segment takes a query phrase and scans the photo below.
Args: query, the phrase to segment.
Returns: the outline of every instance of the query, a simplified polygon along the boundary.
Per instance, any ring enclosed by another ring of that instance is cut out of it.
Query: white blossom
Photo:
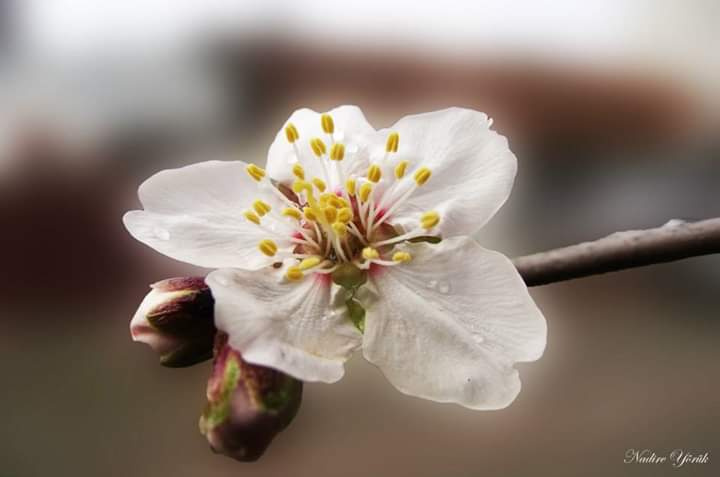
[[[508,198],[518,166],[505,138],[491,129],[491,122],[484,113],[456,108],[405,117],[389,129],[374,131],[357,107],[342,106],[322,115],[306,108],[293,113],[270,147],[266,169],[240,161],[211,161],[158,173],[141,185],[139,193],[144,209],[127,213],[123,222],[134,237],[169,257],[200,266],[218,269],[206,278],[215,299],[215,325],[229,335],[229,342],[248,362],[273,367],[304,381],[335,382],[343,376],[345,360],[359,347],[366,359],[378,366],[401,392],[437,401],[454,402],[475,409],[497,409],[511,404],[521,387],[514,363],[535,360],[543,354],[546,338],[546,323],[509,258],[483,248],[469,237],[489,220]]]

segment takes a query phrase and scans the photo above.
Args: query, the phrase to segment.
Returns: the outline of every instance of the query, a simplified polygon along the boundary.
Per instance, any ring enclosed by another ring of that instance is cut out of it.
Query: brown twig
[[[513,262],[528,286],[534,286],[648,265],[673,261],[691,257],[716,253],[720,253],[720,217],[696,222],[686,222],[674,220],[658,228],[618,232],[597,240],[564,247],[553,250],[515,258]]]

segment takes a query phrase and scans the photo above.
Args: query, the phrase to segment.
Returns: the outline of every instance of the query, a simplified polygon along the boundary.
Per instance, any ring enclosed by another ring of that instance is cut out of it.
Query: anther
[[[295,208],[291,207],[288,207],[284,209],[283,208],[282,215],[287,217],[291,217],[297,220],[300,220],[302,216],[302,212],[299,210]]]
[[[260,225],[260,219],[257,214],[251,211],[245,211],[243,214],[246,219],[258,225]]]
[[[310,145],[313,151],[317,157],[322,157],[326,152],[326,148],[325,144],[321,139],[317,138],[313,138],[310,142]]]
[[[424,185],[431,177],[431,170],[426,167],[422,167],[416,171],[414,175],[414,179],[418,186]]]
[[[327,203],[329,205],[334,207],[338,209],[342,208],[344,205],[341,201],[336,195],[332,194],[332,197],[328,198]]]
[[[382,172],[380,168],[377,164],[372,164],[369,168],[367,173],[367,177],[370,181],[375,183],[379,182],[382,176]]]
[[[319,178],[313,178],[312,182],[315,186],[320,192],[324,192],[326,189],[326,185],[324,181]]]
[[[331,226],[336,235],[340,237],[344,237],[347,233],[347,227],[344,223],[340,222],[336,222],[331,225]]]
[[[343,160],[345,152],[345,148],[344,144],[340,143],[336,143],[332,145],[330,152],[330,159],[332,160],[339,161]]]
[[[303,167],[299,164],[295,164],[292,169],[292,171],[295,177],[300,180],[304,180],[305,179],[305,175]]]
[[[302,271],[304,271],[314,267],[320,264],[321,260],[321,258],[317,256],[312,256],[302,260],[298,266],[298,268]]]
[[[323,131],[327,134],[333,134],[334,130],[334,122],[331,115],[330,115],[326,113],[321,115],[321,123]]]
[[[267,214],[271,210],[271,206],[265,202],[261,200],[258,199],[253,202],[253,208],[257,214],[257,215],[261,217]]]
[[[366,202],[368,199],[372,191],[372,187],[369,183],[364,183],[360,188],[359,192],[359,196],[361,201]]]
[[[393,254],[392,259],[395,262],[408,262],[412,259],[411,255],[407,252],[398,251]]]
[[[375,248],[369,247],[365,247],[362,251],[362,257],[366,260],[371,260],[378,259],[379,257],[379,253]]]
[[[292,187],[292,190],[297,194],[301,192],[306,191],[309,193],[313,192],[312,191],[312,186],[308,183],[302,180],[297,180],[293,183]]]
[[[422,214],[420,218],[420,223],[423,229],[431,229],[436,226],[439,222],[440,218],[438,213],[434,211],[429,211]]]
[[[303,212],[304,215],[306,219],[313,222],[317,221],[317,217],[313,210],[309,207],[304,207]]]
[[[292,144],[293,143],[298,140],[299,136],[298,130],[297,129],[294,124],[290,123],[289,122],[285,129],[286,139],[287,137],[288,142]]]
[[[258,247],[261,252],[267,256],[271,257],[275,255],[277,251],[277,245],[273,241],[268,239],[264,239],[259,242]]]
[[[343,207],[338,211],[337,216],[337,221],[344,223],[348,223],[353,217],[352,210],[348,207]]]
[[[287,270],[285,275],[288,280],[295,281],[301,280],[304,276],[303,271],[297,266],[292,266],[287,269]]]
[[[405,175],[407,167],[408,167],[408,161],[400,161],[396,166],[394,170],[395,176],[397,179],[401,179]]]
[[[345,188],[348,194],[351,196],[355,195],[356,185],[356,180],[352,178],[348,178],[350,179],[347,179],[345,184]]]
[[[330,206],[323,209],[322,209],[324,216],[328,223],[333,223],[336,221],[338,213],[337,209],[334,207]]]
[[[388,136],[386,144],[386,151],[389,152],[397,152],[399,144],[399,134],[395,132],[393,132]]]
[[[247,166],[246,170],[249,175],[256,181],[258,182],[262,180],[264,178],[265,174],[265,170],[253,164],[251,164]]]

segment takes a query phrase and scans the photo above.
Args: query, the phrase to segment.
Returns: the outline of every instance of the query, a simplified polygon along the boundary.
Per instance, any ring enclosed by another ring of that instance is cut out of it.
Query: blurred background
[[[131,342],[127,324],[151,282],[171,276],[206,273],[166,259],[131,239],[121,224],[122,213],[138,207],[138,184],[155,171],[220,156],[262,163],[273,136],[293,110],[305,106],[321,111],[344,103],[359,105],[376,128],[388,126],[404,115],[457,105],[487,111],[518,156],[520,167],[513,196],[481,236],[482,244],[514,256],[593,239],[617,230],[657,226],[673,218],[698,219],[720,216],[720,54],[720,4],[715,1],[495,2],[446,0],[442,2],[200,1],[3,0],[0,4],[0,404],[0,476],[358,476],[699,475],[717,475],[720,443],[719,321],[720,257],[706,257],[531,289],[549,322],[546,356],[536,363],[520,365],[524,388],[515,403],[503,411],[481,412],[404,397],[359,356],[349,363],[346,376],[338,385],[307,384],[301,413],[257,464],[243,464],[212,454],[197,429],[210,364],[179,370],[162,368],[149,348]],[[673,468],[622,464],[626,449],[710,451],[711,464]]]

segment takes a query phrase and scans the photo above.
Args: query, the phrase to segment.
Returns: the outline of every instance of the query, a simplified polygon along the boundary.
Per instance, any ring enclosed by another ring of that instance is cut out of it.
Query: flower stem
[[[597,240],[578,244],[513,259],[513,263],[528,286],[535,286],[547,284],[604,273],[716,253],[720,253],[720,217],[696,222],[671,221],[660,227],[649,229],[618,232]]]

